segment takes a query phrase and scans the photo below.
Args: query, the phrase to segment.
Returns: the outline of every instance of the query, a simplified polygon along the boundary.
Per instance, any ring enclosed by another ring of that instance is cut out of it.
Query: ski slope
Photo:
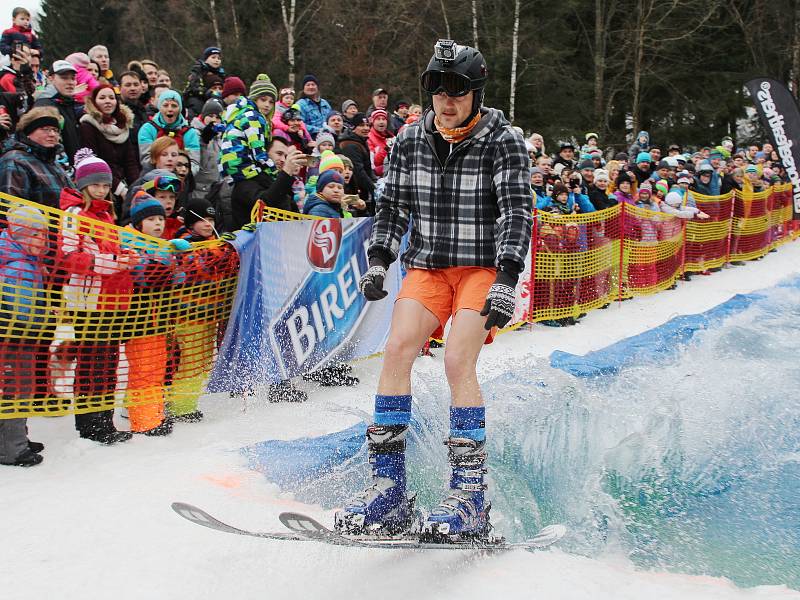
[[[230,524],[256,530],[280,530],[277,514],[288,510],[308,513],[327,523],[333,519],[331,507],[304,503],[251,469],[240,449],[264,440],[316,436],[337,431],[369,418],[380,362],[372,359],[354,365],[362,384],[354,389],[328,389],[301,382],[312,398],[305,405],[268,404],[261,395],[244,401],[220,395],[206,398],[200,405],[207,418],[199,424],[178,424],[171,437],[154,439],[138,436],[126,444],[107,448],[76,437],[71,417],[29,419],[30,438],[46,444],[44,464],[30,469],[3,467],[0,471],[0,511],[2,526],[0,597],[6,600],[45,598],[293,599],[418,598],[664,599],[800,598],[800,593],[780,584],[742,589],[723,578],[636,568],[625,550],[612,539],[592,558],[568,551],[570,545],[536,553],[517,551],[487,557],[478,552],[424,552],[335,548],[322,544],[270,541],[223,534],[188,523],[173,513],[169,503],[178,500],[195,504]],[[547,358],[554,349],[581,354],[660,325],[676,315],[703,312],[736,294],[770,287],[800,270],[800,244],[794,242],[759,261],[680,284],[675,291],[612,305],[609,309],[591,313],[575,328],[534,327],[531,331],[509,332],[483,351],[479,367],[482,381],[492,382],[504,374],[524,368],[536,375],[552,371]],[[434,357],[420,359],[415,369],[414,392],[422,396],[443,389],[442,349]],[[513,515],[498,511],[498,526],[511,526]],[[444,464],[444,451],[430,461]],[[117,417],[118,427],[126,428],[126,420]]]

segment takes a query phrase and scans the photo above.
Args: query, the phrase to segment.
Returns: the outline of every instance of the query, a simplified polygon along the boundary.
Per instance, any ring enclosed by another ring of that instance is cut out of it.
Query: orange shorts
[[[496,269],[485,267],[452,267],[443,269],[409,269],[403,281],[397,299],[407,298],[416,300],[437,317],[440,325],[431,336],[437,339],[443,339],[444,328],[450,318],[462,309],[471,309],[479,312],[483,309],[488,292],[496,277]],[[489,345],[493,340],[497,328],[493,328],[488,334],[485,343]]]

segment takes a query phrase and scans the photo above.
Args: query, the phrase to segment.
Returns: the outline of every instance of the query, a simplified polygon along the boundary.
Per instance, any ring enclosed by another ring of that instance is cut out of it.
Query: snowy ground
[[[380,359],[373,359],[355,365],[363,384],[354,390],[323,390],[306,383],[312,400],[304,405],[270,405],[257,397],[246,404],[220,396],[206,398],[201,407],[208,418],[200,424],[178,425],[172,436],[164,439],[139,438],[110,449],[75,437],[71,417],[30,419],[30,438],[46,444],[44,464],[31,469],[2,468],[0,476],[0,510],[2,525],[0,597],[4,599],[61,598],[195,598],[363,598],[469,598],[616,599],[639,598],[677,599],[800,598],[800,593],[781,587],[761,587],[743,591],[724,579],[638,571],[623,556],[596,560],[567,554],[557,549],[541,553],[511,552],[488,557],[468,552],[418,552],[342,549],[314,543],[277,542],[222,534],[187,523],[168,508],[175,499],[197,504],[227,522],[255,529],[281,530],[276,515],[293,508],[330,521],[331,515],[320,508],[299,503],[247,467],[239,448],[265,439],[289,439],[337,431],[361,419],[344,408],[370,412]],[[703,312],[736,294],[769,287],[800,269],[800,243],[793,243],[759,261],[680,284],[677,290],[623,303],[589,314],[579,326],[564,329],[540,327],[504,335],[483,352],[480,368],[484,379],[499,374],[509,362],[525,356],[538,368],[549,369],[546,357],[555,349],[582,354],[661,324],[679,314]],[[442,378],[442,351],[433,359],[421,359],[415,372],[418,378]]]

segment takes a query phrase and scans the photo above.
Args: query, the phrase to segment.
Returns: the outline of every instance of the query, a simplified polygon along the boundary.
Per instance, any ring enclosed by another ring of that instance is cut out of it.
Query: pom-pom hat
[[[88,186],[94,184],[112,184],[112,173],[108,164],[103,160],[94,155],[91,149],[87,148],[81,148],[76,153],[74,158],[75,166],[75,181],[79,190],[82,190]]]

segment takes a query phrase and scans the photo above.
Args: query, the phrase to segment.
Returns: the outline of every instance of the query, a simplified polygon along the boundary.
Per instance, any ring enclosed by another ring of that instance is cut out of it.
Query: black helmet
[[[475,90],[475,97],[474,108],[481,105],[488,72],[485,61],[482,55],[477,49],[467,46],[458,45],[452,40],[439,39],[434,47],[434,54],[421,78],[422,89],[432,96],[443,91],[450,96],[463,96]]]

